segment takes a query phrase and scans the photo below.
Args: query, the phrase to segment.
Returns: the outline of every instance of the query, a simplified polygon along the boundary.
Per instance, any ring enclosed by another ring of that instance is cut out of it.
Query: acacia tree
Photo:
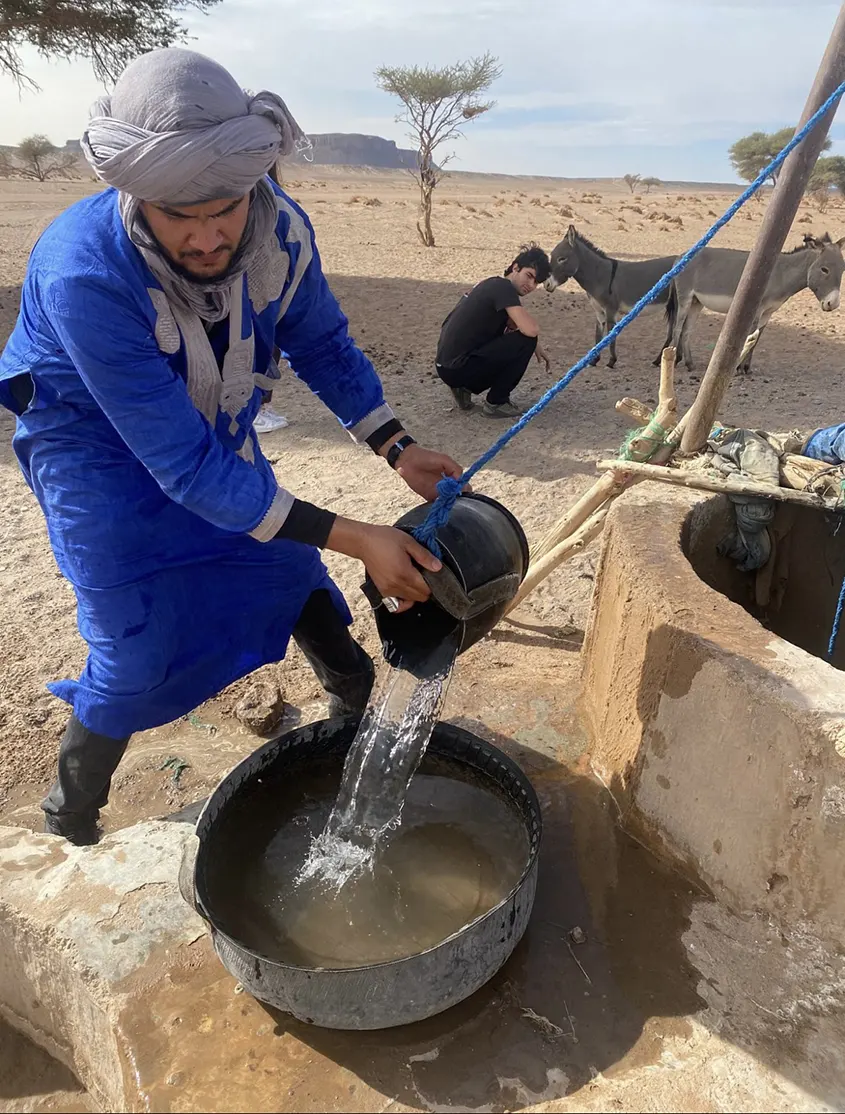
[[[45,57],[70,59],[76,57],[90,59],[98,79],[112,83],[132,58],[149,50],[170,45],[186,38],[187,32],[176,14],[189,8],[206,10],[219,0],[65,0],[0,0],[0,72],[9,75],[21,86],[35,87],[35,83],[26,76],[20,54],[21,47],[33,46]]]
[[[660,179],[656,177],[647,177],[641,180],[640,185],[645,187],[646,195],[650,193],[651,188],[660,186],[662,183]]]
[[[807,186],[807,192],[813,192],[823,186],[828,187],[835,187],[845,197],[845,156],[828,156],[819,158],[815,166]]]
[[[33,135],[23,140],[11,155],[4,153],[0,163],[0,177],[14,177],[43,182],[53,177],[76,176],[76,156],[71,152],[57,149],[45,135]]]
[[[626,174],[623,178],[623,180],[629,188],[632,194],[634,193],[641,180],[641,176],[638,174]]]
[[[378,87],[402,101],[403,109],[396,117],[397,121],[409,125],[409,133],[417,148],[417,166],[413,173],[420,190],[420,214],[416,229],[424,246],[436,245],[431,223],[433,193],[443,174],[443,168],[454,157],[453,153],[434,156],[443,145],[462,136],[462,126],[495,107],[495,102],[481,100],[482,96],[502,73],[498,60],[488,52],[479,57],[440,68],[427,66],[399,67],[381,66],[374,75]]]
[[[845,156],[828,156],[819,158],[808,182],[805,191],[815,203],[820,212],[825,212],[831,200],[831,189],[835,188],[839,193],[840,197],[845,196]]]
[[[739,177],[750,182],[754,180],[766,166],[794,136],[794,128],[786,127],[774,133],[755,132],[736,141],[729,149],[729,156],[731,163]],[[771,176],[772,182],[776,185],[780,170],[776,170]],[[827,151],[831,145],[831,140],[827,139],[822,149]]]

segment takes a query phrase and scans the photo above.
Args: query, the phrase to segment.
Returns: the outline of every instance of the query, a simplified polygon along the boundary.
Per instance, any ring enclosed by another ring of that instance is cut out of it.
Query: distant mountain
[[[302,155],[295,154],[286,159],[286,163],[301,163],[307,160],[319,165],[338,165],[370,167],[384,169],[412,169],[416,167],[416,151],[398,148],[395,142],[381,137],[350,133],[310,134],[312,149],[307,152],[308,160]],[[76,139],[68,139],[61,150],[82,157],[81,143]],[[0,146],[0,151],[12,152],[15,148]]]
[[[335,165],[364,166],[393,169],[413,169],[416,165],[416,151],[398,148],[395,142],[376,136],[350,133],[309,134],[313,149],[307,152],[308,160],[320,165]],[[293,155],[287,161],[304,162],[304,155]]]
[[[283,161],[288,165],[301,164],[307,161],[317,165],[331,165],[385,169],[415,169],[417,156],[415,151],[397,147],[395,142],[381,137],[350,133],[310,134],[312,149],[306,153],[308,158],[300,154],[293,154]],[[60,150],[79,157],[80,165],[84,165],[80,141],[75,139],[68,139]],[[0,145],[0,153],[12,154],[15,147]]]

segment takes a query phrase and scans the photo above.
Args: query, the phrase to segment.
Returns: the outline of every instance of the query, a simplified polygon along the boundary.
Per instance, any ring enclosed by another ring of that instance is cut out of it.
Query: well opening
[[[745,572],[738,569],[735,561],[719,554],[717,546],[734,528],[734,511],[727,496],[717,496],[697,503],[685,519],[681,539],[683,551],[700,579],[741,606],[767,629],[812,654],[826,660],[829,638],[845,570],[845,524],[842,516],[813,508],[790,505],[778,505],[771,531],[775,539],[773,574],[770,579],[756,571]],[[838,641],[832,664],[845,670],[845,638],[844,634]]]

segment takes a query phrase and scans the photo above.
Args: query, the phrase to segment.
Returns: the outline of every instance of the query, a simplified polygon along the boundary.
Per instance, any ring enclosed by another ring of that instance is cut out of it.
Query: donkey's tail
[[[676,289],[674,281],[670,284],[669,293],[665,309],[665,318],[667,322],[670,337],[674,329],[678,308],[678,302]]]
[[[671,345],[675,327],[678,311],[678,300],[674,281],[670,284],[669,292],[665,308],[665,316],[667,323],[667,335],[663,347],[654,360],[653,365],[658,368],[661,364],[662,351]],[[678,362],[680,362],[680,352],[677,352]]]

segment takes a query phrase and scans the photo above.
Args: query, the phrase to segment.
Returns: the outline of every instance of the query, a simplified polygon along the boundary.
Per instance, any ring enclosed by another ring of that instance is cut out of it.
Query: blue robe
[[[263,664],[281,660],[304,602],[314,589],[328,587],[347,623],[352,617],[314,548],[287,540],[255,540],[281,493],[251,427],[263,396],[258,384],[234,421],[220,410],[212,427],[187,394],[184,343],[174,353],[163,352],[156,335],[161,288],[122,226],[113,189],[73,204],[41,236],[30,258],[18,321],[0,360],[0,402],[18,415],[13,445],[24,475],[43,509],[55,558],[77,597],[79,630],[90,651],[79,680],[61,680],[49,686],[89,729],[117,739],[173,720]],[[283,350],[297,376],[326,404],[356,439],[363,440],[391,416],[372,365],[349,337],[346,320],[323,275],[310,223],[301,209],[277,190],[281,200],[276,234],[291,263],[279,294],[257,313],[245,283],[243,316],[254,332],[255,374],[274,373],[273,346]],[[20,375],[30,375],[35,394],[23,413],[10,383]],[[228,321],[211,331],[212,346],[220,364],[228,345]],[[243,459],[247,437],[253,446]]]

